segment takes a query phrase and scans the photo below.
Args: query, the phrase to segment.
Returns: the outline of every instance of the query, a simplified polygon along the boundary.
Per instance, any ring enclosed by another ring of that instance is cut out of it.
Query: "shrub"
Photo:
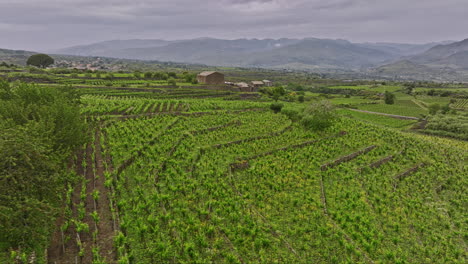
[[[176,80],[172,78],[169,78],[168,81],[168,85],[175,86],[177,85]]]
[[[441,108],[439,104],[431,104],[429,107],[429,113],[432,115],[438,114],[437,113],[440,109]]]
[[[292,109],[283,109],[282,108],[281,113],[285,115],[290,119],[295,122],[301,120],[302,116],[302,115],[299,111]]]
[[[311,104],[304,110],[304,114],[301,120],[301,124],[307,129],[314,130],[323,130],[331,126],[337,117],[333,107],[330,102],[324,100],[319,102]]]
[[[153,77],[153,74],[150,72],[145,72],[144,74],[144,78],[149,79]]]
[[[384,97],[385,104],[394,104],[395,99],[395,95],[387,91],[386,90]]]
[[[270,105],[270,109],[274,111],[275,113],[279,113],[283,107],[283,104],[281,103],[273,103]]]

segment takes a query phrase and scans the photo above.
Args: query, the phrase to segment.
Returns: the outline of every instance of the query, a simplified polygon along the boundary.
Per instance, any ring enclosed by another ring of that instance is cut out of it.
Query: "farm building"
[[[204,71],[206,72],[202,72],[196,76],[199,83],[213,85],[223,85],[225,81],[224,79],[224,75],[221,73],[214,71]]]
[[[243,82],[240,82],[235,84],[239,89],[242,92],[250,92],[252,91],[252,87],[250,87],[247,83]]]
[[[273,83],[271,81],[267,80],[263,80],[264,85],[268,87],[274,86],[273,85]]]
[[[264,82],[260,81],[253,81],[251,82],[252,86],[255,86],[253,87],[258,88],[264,86]]]

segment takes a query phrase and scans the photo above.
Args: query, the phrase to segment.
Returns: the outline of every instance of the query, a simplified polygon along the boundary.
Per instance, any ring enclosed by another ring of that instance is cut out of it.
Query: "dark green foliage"
[[[430,118],[424,132],[427,133],[436,135],[445,136],[466,140],[468,140],[468,117],[461,115],[454,116],[448,115],[437,115]]]
[[[300,121],[302,118],[302,114],[298,111],[294,109],[287,109],[283,108],[281,111],[281,113],[285,115],[294,122]]]
[[[273,103],[270,105],[270,109],[274,111],[275,113],[279,113],[283,107],[283,104],[279,103]]]
[[[444,104],[446,105],[442,106],[441,111],[442,114],[446,114],[450,112],[451,108],[450,108],[449,104]]]
[[[410,94],[412,94],[415,88],[416,88],[416,84],[414,83],[406,83],[404,84],[405,92],[405,93]]]
[[[431,104],[429,107],[429,113],[432,115],[438,114],[437,113],[440,109],[441,108],[439,104]]]
[[[333,107],[330,102],[326,101],[322,101],[315,103],[313,103],[306,108],[304,110],[303,116],[301,120],[301,124],[307,129],[313,130],[315,131],[319,130],[323,130],[329,127],[333,124],[337,117]]]
[[[298,101],[302,103],[303,103],[305,99],[304,95],[299,95],[298,97]]]
[[[46,54],[36,54],[31,56],[30,56],[27,61],[27,65],[30,65],[42,68],[44,68],[51,65],[55,62],[53,58]]]
[[[60,89],[52,88],[40,88],[33,85],[23,84],[12,85],[6,82],[0,82],[0,191],[0,252],[10,249],[20,249],[41,255],[47,245],[54,222],[54,218],[60,205],[62,192],[66,182],[70,180],[65,168],[66,160],[72,150],[84,143],[85,125],[80,115],[77,94],[72,92],[67,88]]]
[[[103,78],[110,81],[114,79],[114,75],[111,73],[107,73],[109,74],[105,74],[107,75]]]
[[[168,85],[175,86],[177,85],[176,80],[173,78],[169,78],[168,81]]]
[[[388,91],[386,91],[384,95],[384,98],[385,104],[394,104],[395,100],[395,95],[392,93]]]
[[[144,74],[144,78],[147,79],[149,79],[153,77],[153,73],[149,72],[145,72]],[[156,73],[154,77],[156,78]]]

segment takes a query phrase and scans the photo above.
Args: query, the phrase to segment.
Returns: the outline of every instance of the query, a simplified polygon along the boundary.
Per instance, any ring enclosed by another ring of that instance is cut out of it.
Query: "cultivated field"
[[[70,157],[66,174],[70,178],[61,194],[61,208],[50,223],[53,231],[44,258],[49,263],[466,263],[466,199],[468,147],[466,141],[452,139],[464,131],[438,137],[421,134],[414,127],[427,125],[435,135],[446,128],[441,124],[448,118],[463,120],[464,112],[434,118],[434,122],[416,118],[429,114],[430,104],[447,102],[457,108],[465,108],[465,100],[423,95],[411,96],[401,92],[402,86],[392,85],[386,87],[397,95],[394,105],[385,104],[378,94],[385,92],[385,87],[356,86],[354,90],[379,90],[371,94],[324,94],[314,91],[304,93],[307,101],[298,103],[296,91],[288,91],[279,98],[285,109],[301,112],[304,106],[327,97],[337,107],[337,117],[331,126],[323,130],[309,130],[289,116],[286,111],[275,112],[270,109],[273,101],[267,94],[250,94],[221,90],[210,90],[199,87],[155,87],[140,83],[141,78],[130,83],[129,76],[115,74],[113,78],[125,78],[126,88],[119,85],[120,79],[105,87],[90,78],[66,88],[79,94],[80,112],[86,123],[87,138]],[[41,89],[51,89],[77,77],[63,75],[57,79],[59,83],[49,84],[35,80]],[[375,114],[354,111],[348,108],[412,117],[416,120],[403,120]],[[0,259],[18,259],[17,255],[0,255]],[[333,86],[328,89],[349,89],[345,86]]]

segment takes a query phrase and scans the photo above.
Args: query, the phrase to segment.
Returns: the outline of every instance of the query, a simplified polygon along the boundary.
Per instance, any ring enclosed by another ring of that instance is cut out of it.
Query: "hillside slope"
[[[320,39],[315,38],[299,39],[241,39],[229,40],[209,38],[200,38],[176,41],[150,40],[131,40],[109,41],[82,46],[68,48],[57,51],[56,53],[89,56],[103,56],[119,58],[149,60],[170,61],[186,63],[200,63],[209,65],[222,66],[265,67],[303,69],[330,68],[351,69],[374,66],[406,56],[422,52],[436,45],[436,43],[424,44],[369,43],[354,43],[344,40]]]

